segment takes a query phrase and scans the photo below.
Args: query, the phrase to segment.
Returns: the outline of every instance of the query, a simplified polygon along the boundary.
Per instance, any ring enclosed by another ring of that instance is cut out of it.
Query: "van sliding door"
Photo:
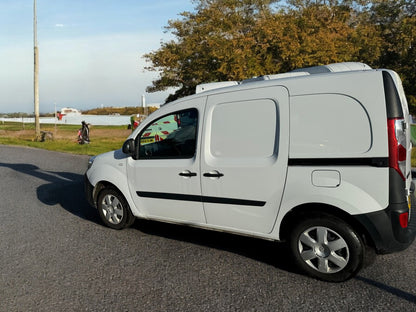
[[[201,153],[201,176],[202,198],[207,224],[232,230],[233,228],[249,232],[270,233],[274,225],[280,204],[285,183],[288,153],[289,123],[288,92],[285,88],[278,86],[226,93],[208,97],[204,123],[203,143]]]

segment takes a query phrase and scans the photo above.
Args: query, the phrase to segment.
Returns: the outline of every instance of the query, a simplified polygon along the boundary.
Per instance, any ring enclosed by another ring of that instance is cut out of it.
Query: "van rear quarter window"
[[[368,114],[360,102],[353,98],[345,95],[337,94],[320,94],[318,95],[296,96],[291,99],[290,108],[290,152],[292,157],[312,156],[350,156],[361,155],[369,151],[372,145],[372,130]]]

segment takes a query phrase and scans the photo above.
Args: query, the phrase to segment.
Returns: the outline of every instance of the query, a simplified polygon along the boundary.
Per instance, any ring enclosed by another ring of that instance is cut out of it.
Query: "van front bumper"
[[[391,204],[384,210],[376,212],[354,216],[361,225],[365,228],[373,243],[377,253],[381,253],[384,254],[403,250],[409,247],[414,241],[416,234],[416,198],[412,192],[411,197],[411,208],[410,210],[407,202],[395,204]],[[406,228],[401,227],[399,219],[400,214],[404,213],[409,211],[410,219]]]
[[[87,176],[87,174],[84,174],[84,189],[87,201],[91,206],[96,207],[95,204],[94,198],[93,197],[94,187],[90,182]]]

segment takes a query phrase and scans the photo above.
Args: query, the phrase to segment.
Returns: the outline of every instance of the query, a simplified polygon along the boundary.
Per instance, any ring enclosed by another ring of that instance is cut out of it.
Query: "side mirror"
[[[122,149],[123,153],[124,153],[131,156],[134,154],[135,150],[135,140],[133,139],[129,139],[125,141],[122,147]]]

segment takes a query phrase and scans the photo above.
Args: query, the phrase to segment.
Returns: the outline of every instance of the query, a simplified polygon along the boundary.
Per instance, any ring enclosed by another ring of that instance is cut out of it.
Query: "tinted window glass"
[[[138,139],[139,151],[139,159],[155,159],[178,158],[191,158],[195,155],[196,143],[196,132],[198,121],[198,112],[195,108],[182,111],[176,112],[163,117],[155,121],[143,130],[140,134]]]

